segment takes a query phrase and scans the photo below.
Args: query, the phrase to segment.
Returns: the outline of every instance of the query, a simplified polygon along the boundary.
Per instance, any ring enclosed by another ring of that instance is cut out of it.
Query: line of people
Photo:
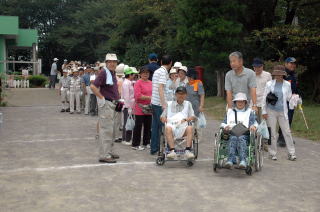
[[[100,147],[99,154],[99,162],[114,163],[119,157],[113,150],[114,142],[121,142],[125,145],[131,146],[135,150],[139,150],[150,149],[150,153],[153,155],[159,151],[159,133],[163,124],[159,118],[167,106],[167,101],[174,101],[176,88],[182,86],[186,88],[188,94],[186,99],[190,101],[196,116],[203,112],[204,100],[204,88],[202,82],[197,79],[197,72],[193,69],[188,68],[179,62],[173,63],[171,57],[167,55],[163,56],[160,62],[161,66],[158,65],[158,57],[155,53],[151,53],[148,57],[149,63],[139,69],[139,73],[135,68],[122,64],[118,64],[117,55],[108,53],[106,56],[105,63],[96,63],[94,67],[90,66],[80,66],[80,64],[72,61],[68,64],[66,60],[62,68],[64,75],[60,78],[59,87],[59,92],[61,96],[62,108],[60,112],[81,113],[81,108],[87,114],[95,115],[98,107],[99,113],[99,122],[97,125],[97,130]],[[84,101],[80,101],[83,97]]]

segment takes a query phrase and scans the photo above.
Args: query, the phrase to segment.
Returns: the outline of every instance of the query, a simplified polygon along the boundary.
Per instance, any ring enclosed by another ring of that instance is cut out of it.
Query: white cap
[[[173,67],[176,68],[181,68],[182,67],[182,63],[180,62],[175,62]]]
[[[186,72],[186,74],[188,70],[186,66],[182,66],[177,70],[182,70]]]
[[[58,58],[54,58],[53,61],[58,61],[59,59]]]
[[[172,68],[169,73],[170,74],[176,74],[177,73],[176,69]]]
[[[123,75],[124,73],[124,66],[126,66],[122,63],[118,65],[117,66],[115,70],[117,75]]]
[[[243,100],[247,101],[247,97],[245,93],[242,93],[240,92],[236,94],[233,100],[234,102],[237,101],[245,101]]]
[[[116,54],[112,53],[107,53],[105,59],[105,61],[118,61],[117,56]]]

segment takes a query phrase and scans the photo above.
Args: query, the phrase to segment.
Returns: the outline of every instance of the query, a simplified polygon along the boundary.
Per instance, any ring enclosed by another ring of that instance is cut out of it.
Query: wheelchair
[[[174,140],[175,146],[175,151],[177,155],[178,156],[174,159],[169,159],[168,160],[167,155],[170,151],[169,145],[168,144],[166,140],[165,131],[165,126],[162,127],[160,135],[160,149],[158,153],[158,156],[156,160],[156,164],[160,166],[162,166],[168,161],[183,161],[187,163],[185,164],[189,167],[193,166],[194,163],[198,156],[198,146],[199,142],[198,137],[199,139],[197,128],[196,130],[196,125],[194,121],[190,122],[188,122],[188,126],[193,126],[193,135],[191,152],[196,156],[192,159],[186,159],[184,156],[185,151],[186,137],[178,138]]]
[[[262,170],[263,162],[263,153],[264,155],[262,136],[253,131],[250,131],[249,141],[247,143],[247,168],[246,166],[245,172],[247,175],[251,175],[254,168],[256,172],[257,172]],[[214,147],[214,153],[213,170],[215,173],[219,169],[224,168],[224,163],[227,161],[228,157],[228,145],[229,141],[228,134],[225,134],[223,129],[221,128],[218,133],[215,134]]]

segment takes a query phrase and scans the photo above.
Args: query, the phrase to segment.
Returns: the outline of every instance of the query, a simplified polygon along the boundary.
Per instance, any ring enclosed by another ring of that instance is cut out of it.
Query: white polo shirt
[[[159,92],[159,84],[163,84],[164,86],[164,97],[166,101],[166,95],[165,86],[169,78],[168,70],[164,67],[162,66],[154,72],[152,79],[152,97],[151,102],[154,106],[155,105],[161,106]]]

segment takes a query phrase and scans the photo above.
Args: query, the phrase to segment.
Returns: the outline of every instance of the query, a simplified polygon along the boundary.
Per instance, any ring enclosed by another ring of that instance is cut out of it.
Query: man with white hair
[[[225,88],[227,95],[227,100],[228,108],[232,108],[233,105],[232,100],[236,94],[240,92],[245,93],[248,99],[248,101],[249,105],[251,100],[252,102],[252,109],[256,111],[257,111],[257,105],[256,86],[257,88],[256,81],[256,76],[254,71],[243,66],[243,57],[241,52],[235,51],[237,52],[233,52],[229,55],[230,65],[232,69],[226,74],[225,81]]]
[[[57,74],[58,73],[57,64],[58,58],[54,58],[53,60],[54,62],[52,64],[50,74],[50,80],[49,89],[55,89],[55,86]]]
[[[117,120],[119,120],[118,116],[120,116],[119,110],[121,111],[119,100],[119,95],[116,75],[115,71],[118,63],[117,55],[112,53],[107,53],[105,61],[106,65],[96,78],[94,82],[90,87],[93,93],[97,96],[99,115],[99,162],[108,163],[116,163],[115,159],[119,159],[119,155],[115,154],[113,149],[116,133],[120,126]]]

